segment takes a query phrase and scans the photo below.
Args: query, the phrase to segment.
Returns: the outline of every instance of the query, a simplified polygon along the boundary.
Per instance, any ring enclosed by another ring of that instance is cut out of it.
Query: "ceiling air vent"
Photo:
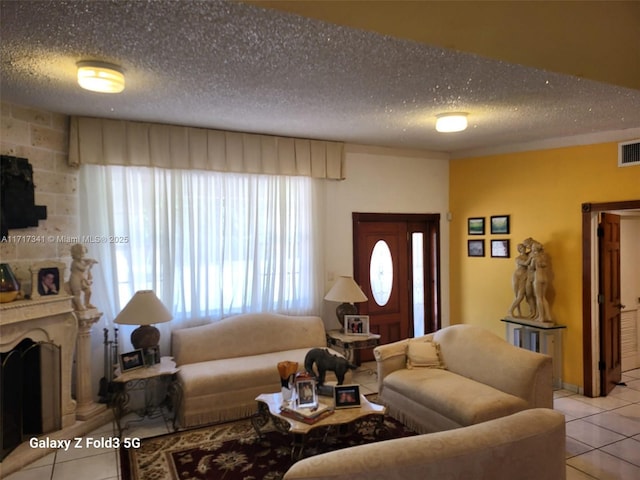
[[[631,141],[619,143],[619,147],[618,164],[619,167],[636,165],[640,165],[640,139]]]

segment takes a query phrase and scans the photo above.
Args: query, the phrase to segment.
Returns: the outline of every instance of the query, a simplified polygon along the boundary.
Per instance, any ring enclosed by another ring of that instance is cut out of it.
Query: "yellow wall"
[[[481,325],[503,336],[504,324],[499,320],[504,317],[513,299],[511,276],[515,268],[514,252],[518,243],[530,236],[543,243],[551,258],[554,273],[552,313],[557,323],[567,325],[564,341],[564,382],[583,387],[582,332],[581,204],[640,199],[640,166],[618,168],[617,163],[617,143],[601,144],[489,156],[450,161],[450,209],[452,213],[450,262],[451,268],[451,323],[468,323]],[[511,231],[508,236],[491,235],[489,231],[489,216],[510,214]],[[489,241],[493,238],[510,238],[511,259],[491,258]],[[487,227],[484,237],[467,236],[467,217],[486,217]],[[485,258],[466,256],[468,238],[485,238]]]

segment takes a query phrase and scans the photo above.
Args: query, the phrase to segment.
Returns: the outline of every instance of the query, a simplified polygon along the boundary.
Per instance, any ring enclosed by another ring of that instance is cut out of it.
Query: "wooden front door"
[[[600,276],[600,292],[599,296],[600,316],[600,340],[601,356],[600,360],[601,380],[601,395],[606,396],[621,380],[621,317],[620,262],[620,216],[608,213],[602,213],[598,231],[599,240]]]
[[[429,333],[440,327],[439,296],[439,215],[399,214],[373,214],[353,213],[354,254],[354,278],[368,298],[367,302],[358,303],[359,314],[369,315],[371,333],[381,334],[380,344],[384,344],[411,337],[415,334]],[[372,350],[362,350],[359,361],[373,361]]]

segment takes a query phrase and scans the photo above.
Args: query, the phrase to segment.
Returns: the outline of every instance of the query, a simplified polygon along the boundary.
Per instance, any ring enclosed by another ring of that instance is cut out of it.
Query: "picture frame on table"
[[[64,290],[64,273],[66,266],[63,262],[51,261],[42,261],[34,264],[29,267],[31,274],[31,299],[35,299],[46,296],[63,294],[68,295]]]
[[[485,257],[485,243],[484,239],[479,239],[477,240],[468,240],[468,257]]]
[[[144,353],[142,349],[137,349],[132,351],[120,354],[119,358],[121,371],[122,373],[140,368],[145,366],[144,357]]]
[[[334,388],[334,403],[335,409],[352,408],[361,406],[359,385],[355,384],[349,385],[336,385]]]
[[[160,363],[160,353],[159,346],[158,345],[150,347],[144,349],[145,364],[149,366],[155,365]]]
[[[313,408],[318,406],[318,399],[316,389],[316,383],[315,379],[310,378],[302,380],[297,380],[295,384],[296,392],[296,404],[297,408]]]
[[[485,217],[469,217],[468,220],[468,235],[485,235]]]
[[[510,258],[510,243],[509,239],[491,239],[491,257],[498,258]]]
[[[490,217],[490,228],[491,234],[495,234],[497,235],[510,233],[510,215],[497,215]]]
[[[369,336],[369,315],[344,315],[344,330],[345,334],[352,335],[358,335]]]

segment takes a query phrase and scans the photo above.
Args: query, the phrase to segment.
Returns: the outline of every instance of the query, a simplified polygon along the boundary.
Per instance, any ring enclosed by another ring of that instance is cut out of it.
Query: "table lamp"
[[[135,349],[144,349],[158,345],[160,337],[160,333],[158,329],[152,325],[169,321],[172,319],[171,314],[157,297],[153,291],[149,290],[137,291],[113,322],[128,325],[141,325],[131,333],[131,343]]]
[[[354,303],[367,301],[368,299],[361,289],[351,276],[340,276],[329,291],[324,298],[330,301],[341,302],[336,309],[336,315],[340,323],[341,327],[344,327],[344,316],[357,314],[358,310]]]

